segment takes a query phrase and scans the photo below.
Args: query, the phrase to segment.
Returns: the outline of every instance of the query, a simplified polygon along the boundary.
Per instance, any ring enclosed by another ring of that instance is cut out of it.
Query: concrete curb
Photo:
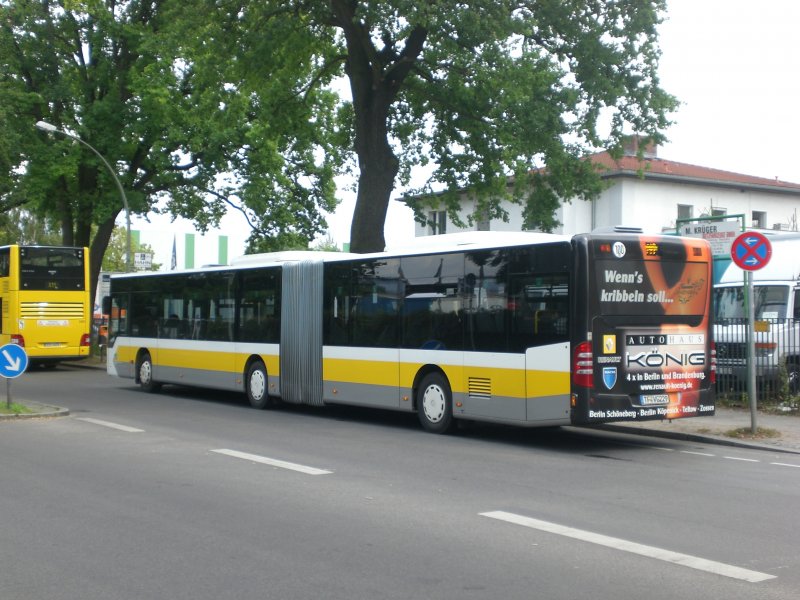
[[[606,424],[589,427],[597,430],[651,437],[704,443],[748,449],[753,449],[790,454],[800,455],[800,450],[781,446],[743,440],[685,432],[671,432],[614,424]]]
[[[19,420],[29,419],[50,418],[69,416],[70,412],[69,409],[51,405],[43,404],[37,402],[21,400],[15,400],[14,402],[25,406],[35,412],[22,414],[4,414],[0,413],[0,421]]]

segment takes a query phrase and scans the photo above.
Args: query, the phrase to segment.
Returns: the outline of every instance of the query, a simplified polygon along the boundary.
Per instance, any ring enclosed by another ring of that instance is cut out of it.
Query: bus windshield
[[[754,289],[754,305],[755,317],[760,320],[773,319],[784,319],[787,315],[787,307],[789,295],[789,285],[756,285]],[[727,320],[747,318],[745,307],[743,286],[733,286],[731,287],[716,287],[713,293],[715,322],[721,322]]]
[[[20,247],[19,251],[20,269],[20,288],[24,290],[85,290],[84,253],[83,248],[33,247]]]

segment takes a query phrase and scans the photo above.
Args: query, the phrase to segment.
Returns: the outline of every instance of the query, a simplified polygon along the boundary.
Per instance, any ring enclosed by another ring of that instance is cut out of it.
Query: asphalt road
[[[251,410],[242,396],[173,388],[151,396],[100,371],[63,366],[56,370],[28,373],[13,383],[14,396],[68,407],[72,414],[65,418],[0,423],[0,599],[301,599],[454,598],[629,599],[722,598],[796,599],[800,588],[800,457],[581,429],[531,430],[474,425],[446,437],[423,433],[412,416],[343,408]]]

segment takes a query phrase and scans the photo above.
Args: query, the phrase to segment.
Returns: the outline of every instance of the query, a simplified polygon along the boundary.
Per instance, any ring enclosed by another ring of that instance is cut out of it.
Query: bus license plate
[[[665,405],[669,404],[669,394],[658,394],[656,395],[640,395],[640,405],[645,406],[656,406]]]
[[[69,320],[38,320],[37,325],[44,327],[65,327],[69,325]]]

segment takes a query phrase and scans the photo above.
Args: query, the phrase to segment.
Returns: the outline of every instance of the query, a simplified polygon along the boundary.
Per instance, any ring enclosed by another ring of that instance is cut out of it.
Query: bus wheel
[[[454,422],[452,408],[452,393],[447,379],[439,373],[430,373],[424,377],[418,389],[417,404],[417,411],[419,420],[423,428],[432,433],[446,433],[453,429]]]
[[[254,361],[248,368],[246,376],[246,393],[249,401],[252,407],[258,409],[263,409],[271,405],[272,403],[268,393],[268,379],[265,364],[260,361]]]
[[[150,393],[157,392],[161,386],[153,380],[153,366],[151,357],[149,353],[146,352],[141,355],[137,368],[137,373],[140,386],[143,391]]]

